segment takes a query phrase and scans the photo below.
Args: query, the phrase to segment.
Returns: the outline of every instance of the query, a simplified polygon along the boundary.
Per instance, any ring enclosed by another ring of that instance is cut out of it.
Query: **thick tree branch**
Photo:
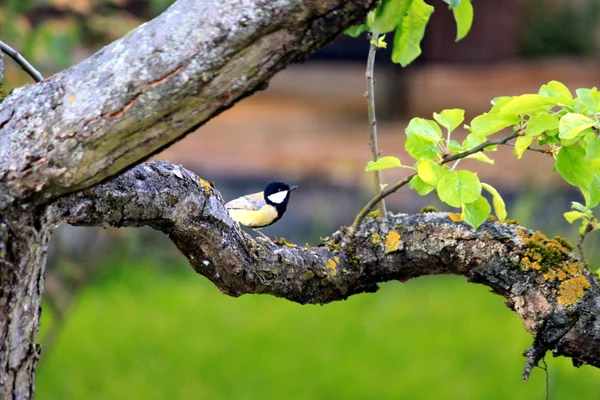
[[[16,200],[34,199],[37,204],[94,184],[118,173],[186,135],[239,100],[264,87],[269,78],[290,63],[300,61],[333,39],[347,27],[362,20],[377,0],[179,0],[164,13],[77,65],[34,85],[16,90],[0,105],[0,212]]]
[[[152,226],[168,235],[198,273],[207,277],[224,293],[234,296],[250,293],[269,294],[301,303],[324,303],[345,299],[353,294],[377,291],[377,283],[393,280],[403,281],[423,275],[446,274],[463,275],[471,282],[484,284],[507,299],[507,305],[521,317],[525,327],[534,337],[534,343],[528,353],[526,376],[549,349],[556,355],[571,357],[576,361],[600,366],[600,325],[596,323],[600,305],[600,290],[595,276],[580,263],[568,244],[558,239],[550,239],[517,226],[488,221],[476,231],[465,224],[453,222],[445,213],[387,216],[383,224],[370,217],[362,224],[352,240],[344,230],[334,233],[325,245],[311,248],[251,240],[229,217],[220,194],[207,183],[183,168],[164,162],[152,162],[140,165],[109,182],[61,199],[50,208],[49,217],[54,221],[89,226]]]

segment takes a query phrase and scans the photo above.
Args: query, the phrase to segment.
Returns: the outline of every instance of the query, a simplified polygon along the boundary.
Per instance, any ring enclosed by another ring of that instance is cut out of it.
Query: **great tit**
[[[264,191],[243,196],[230,201],[225,205],[233,220],[245,226],[252,228],[258,233],[264,237],[269,238],[257,229],[271,225],[282,217],[286,210],[291,192],[297,188],[297,186],[290,186],[282,182],[272,182],[266,187]]]

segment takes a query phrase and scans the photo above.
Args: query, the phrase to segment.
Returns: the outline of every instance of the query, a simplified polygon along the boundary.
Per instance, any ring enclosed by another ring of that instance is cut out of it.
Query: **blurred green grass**
[[[302,306],[269,296],[246,296],[236,299],[222,295],[207,279],[194,274],[181,257],[180,273],[169,273],[151,258],[112,257],[110,268],[86,290],[60,334],[54,346],[48,350],[38,371],[36,385],[38,399],[346,399],[545,399],[544,372],[536,368],[528,384],[520,381],[524,360],[520,353],[532,343],[517,317],[504,305],[502,297],[489,293],[486,287],[470,284],[457,277],[427,277],[405,283],[389,282],[378,293],[355,296],[346,301],[322,306]],[[569,360],[549,358],[551,399],[596,399],[600,390],[600,372],[592,367],[573,368]],[[47,311],[42,318],[42,335],[51,318]]]

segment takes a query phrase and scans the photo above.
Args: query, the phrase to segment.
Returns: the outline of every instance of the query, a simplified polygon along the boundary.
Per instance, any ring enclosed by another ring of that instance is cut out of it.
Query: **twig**
[[[548,366],[545,360],[545,358],[542,358],[543,367],[538,367],[545,371],[545,382],[546,396],[546,400],[549,400],[550,398],[550,392],[549,379],[549,375]]]
[[[588,233],[592,231],[594,227],[594,223],[593,219],[590,219],[583,233],[581,234],[579,239],[577,243],[577,246],[579,254],[580,262],[583,263],[585,262],[584,250],[583,245],[585,239]]]
[[[368,114],[370,134],[370,144],[373,161],[375,162],[379,159],[379,155],[377,135],[377,123],[375,109],[374,80],[374,67],[377,48],[377,44],[378,34],[375,33],[370,36],[370,45],[365,76],[366,76],[367,90],[366,94],[368,107]],[[377,170],[373,171],[374,193],[377,197],[382,191],[380,171]],[[378,208],[382,217],[384,217],[386,212],[386,207],[382,197],[378,204]]]
[[[19,53],[11,47],[4,42],[0,41],[0,50],[9,56],[22,67],[22,69],[28,73],[36,82],[40,82],[43,80],[43,76]]]
[[[526,150],[540,153],[545,154],[552,154],[552,150],[551,149],[535,148],[529,147]],[[511,143],[505,143],[505,145],[513,147],[515,147],[515,144]]]
[[[504,144],[510,140],[520,136],[519,132],[515,132],[503,138],[493,141],[487,140],[487,141],[464,152],[445,157],[444,157],[442,163],[440,164],[444,164],[455,160],[462,159],[468,156],[476,153],[483,150],[487,147],[494,145],[499,145]]]
[[[378,202],[396,191],[407,184],[417,174],[412,174],[397,182],[374,197],[357,215],[352,225],[351,230],[352,232],[356,232],[361,223],[364,218]],[[442,165],[453,161],[462,159],[472,154],[474,154],[490,146],[503,144],[519,136],[519,132],[515,132],[503,138],[493,141],[487,140],[487,141],[464,152],[449,156],[443,158],[440,164]]]
[[[417,173],[410,175],[390,186],[381,192],[372,199],[359,213],[356,217],[351,228],[352,232],[356,232],[360,224],[364,218],[378,202],[396,191],[407,184]]]

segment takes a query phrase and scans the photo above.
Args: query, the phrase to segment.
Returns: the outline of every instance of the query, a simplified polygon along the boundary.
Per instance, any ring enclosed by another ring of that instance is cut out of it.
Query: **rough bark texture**
[[[535,341],[527,353],[526,376],[549,349],[555,354],[573,358],[575,362],[600,366],[600,322],[596,317],[600,304],[600,291],[596,276],[578,262],[569,244],[560,239],[551,239],[518,226],[489,221],[475,231],[466,224],[454,222],[457,216],[444,213],[430,213],[419,215],[387,215],[383,222],[369,217],[352,240],[343,230],[335,233],[322,246],[307,248],[280,242],[255,241],[241,231],[229,217],[220,194],[205,181],[179,166],[164,162],[143,163],[109,182],[59,200],[51,207],[50,218],[55,221],[84,226],[150,226],[167,234],[198,273],[208,278],[224,293],[234,296],[250,293],[269,294],[301,303],[325,303],[345,299],[354,294],[377,291],[377,283],[392,280],[404,281],[423,275],[446,274],[463,275],[471,282],[487,285],[496,293],[505,297],[509,307],[518,314]]]
[[[45,218],[48,204],[61,196],[95,184],[119,173],[181,138],[241,99],[265,87],[270,77],[290,63],[303,60],[313,52],[335,38],[342,30],[364,18],[377,0],[179,0],[164,13],[103,49],[88,59],[39,83],[14,90],[0,105],[0,399],[30,399],[33,395],[34,368],[38,353],[35,344],[40,312],[39,307],[49,228]]]
[[[16,198],[40,203],[99,182],[146,158],[189,133],[242,98],[264,87],[270,77],[290,63],[300,61],[334,38],[346,27],[364,17],[377,0],[179,0],[164,13],[79,64],[53,76],[38,84],[16,90],[4,101],[0,110],[0,210],[4,209]]]

